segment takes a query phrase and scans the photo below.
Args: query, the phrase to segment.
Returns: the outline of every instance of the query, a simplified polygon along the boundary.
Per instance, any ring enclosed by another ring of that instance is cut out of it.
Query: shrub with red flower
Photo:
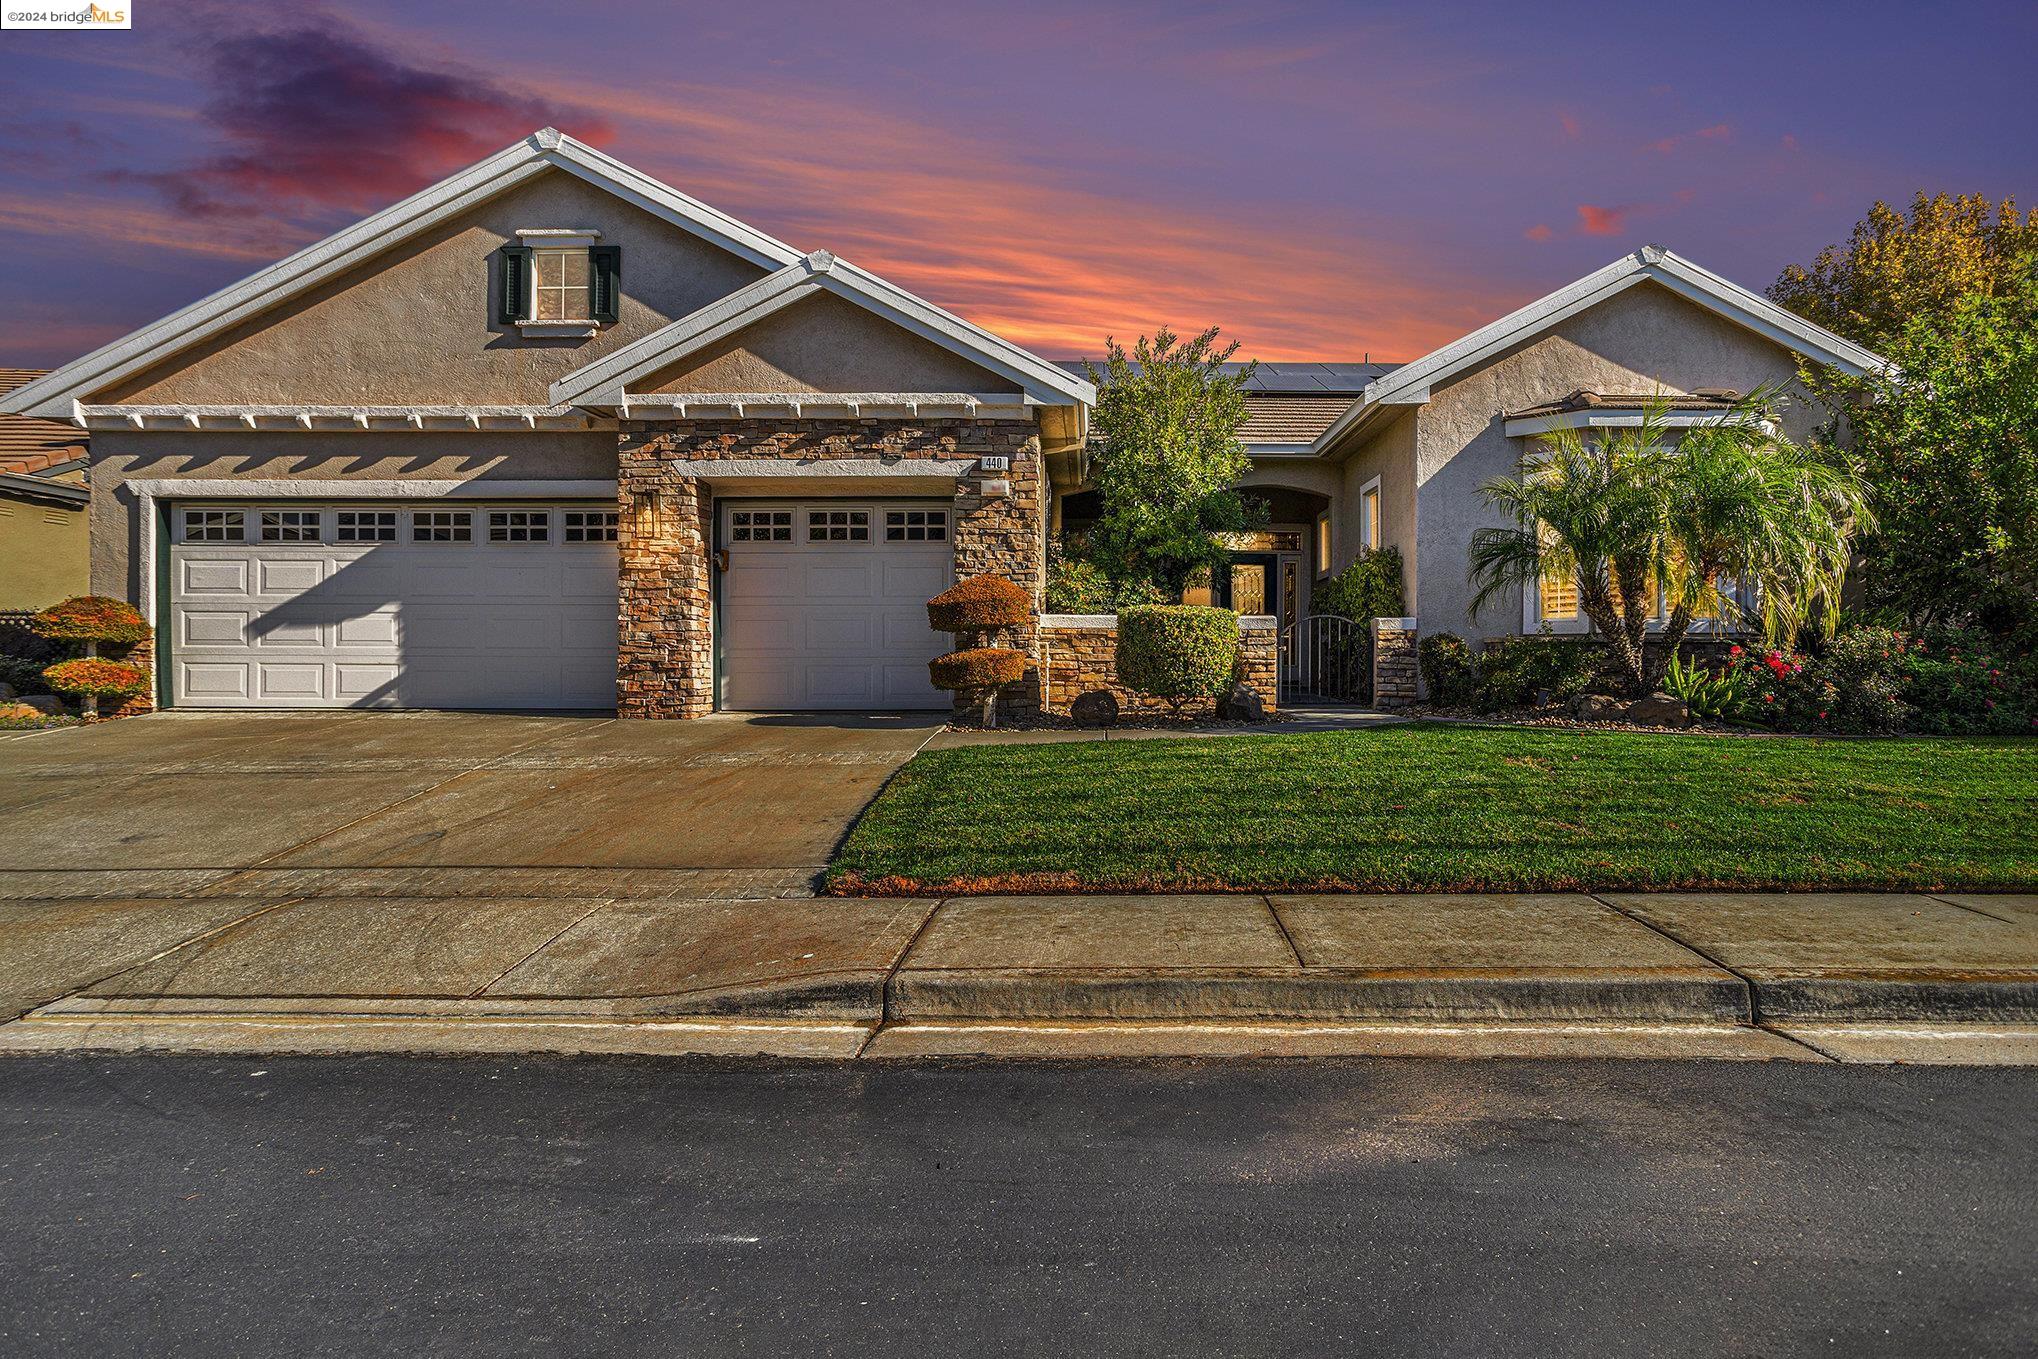
[[[45,680],[59,693],[92,697],[130,697],[146,692],[149,682],[147,674],[140,669],[112,661],[93,658],[75,658],[47,667],[42,673]]]
[[[29,624],[31,630],[46,638],[79,642],[136,643],[150,636],[150,627],[134,607],[120,600],[96,596],[81,596],[65,600],[34,615]]]

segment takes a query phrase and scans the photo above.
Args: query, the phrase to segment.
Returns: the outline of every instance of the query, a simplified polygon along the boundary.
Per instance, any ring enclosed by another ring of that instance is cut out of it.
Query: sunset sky
[[[1057,3],[487,2],[224,5],[187,0],[132,0],[133,32],[1,32],[0,365],[55,365],[170,311],[549,123],[803,249],[828,248],[1049,357],[1098,352],[1103,336],[1219,324],[1258,359],[1410,359],[1645,242],[1658,242],[1755,288],[1844,235],[1872,201],[1943,189],[2038,200],[2038,4],[1573,4]]]

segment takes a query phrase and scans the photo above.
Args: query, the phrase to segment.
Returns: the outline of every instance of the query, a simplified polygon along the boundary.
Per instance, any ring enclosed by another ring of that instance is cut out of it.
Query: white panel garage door
[[[734,710],[943,709],[950,698],[930,684],[926,662],[952,648],[952,639],[927,627],[926,601],[953,583],[950,510],[942,503],[896,503],[723,501],[719,537],[729,556],[719,582],[720,707]]]
[[[618,575],[614,509],[594,505],[382,503],[178,505],[171,516],[169,637],[173,706],[206,708],[609,708],[615,705]]]

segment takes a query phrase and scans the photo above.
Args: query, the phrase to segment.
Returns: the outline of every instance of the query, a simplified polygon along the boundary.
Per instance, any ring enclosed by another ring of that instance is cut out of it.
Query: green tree
[[[1856,380],[1825,376],[1847,418],[1827,435],[1847,438],[1870,483],[1877,524],[1861,543],[1864,604],[1898,611],[1916,625],[1974,623],[2000,635],[2038,633],[2038,279],[2027,278],[2019,286],[1993,294],[1971,293],[1944,316],[1915,317],[1884,349],[1894,368]]]
[[[1769,406],[1778,398],[1774,388],[1753,393],[1715,424],[1688,428],[1673,442],[1660,408],[1647,410],[1640,425],[1607,431],[1589,443],[1575,430],[1556,431],[1524,458],[1516,475],[1486,483],[1481,496],[1516,522],[1475,532],[1469,553],[1474,613],[1544,579],[1576,580],[1581,607],[1635,694],[1652,690],[1693,622],[1707,616],[1739,621],[1738,592],[1753,591],[1766,634],[1784,642],[1813,622],[1831,630],[1851,551],[1849,537],[1864,516],[1863,489],[1854,471],[1819,448],[1804,448],[1775,435]]]
[[[1969,296],[1991,297],[2017,291],[2038,261],[2038,210],[2020,214],[2013,197],[1994,205],[1983,194],[1927,196],[1918,192],[1906,213],[1877,201],[1845,245],[1824,248],[1809,267],[1789,265],[1769,291],[1769,297],[1792,311],[1873,349],[1890,344],[1918,316],[1947,317]]]
[[[1084,555],[1117,583],[1146,582],[1175,599],[1194,573],[1223,568],[1229,553],[1213,535],[1251,527],[1264,517],[1264,504],[1246,499],[1233,487],[1251,468],[1238,432],[1247,415],[1243,391],[1253,365],[1231,374],[1222,370],[1239,345],[1217,346],[1217,326],[1184,343],[1167,328],[1140,339],[1130,354],[1110,339],[1103,371],[1091,364],[1089,374],[1100,390],[1090,423],[1099,443],[1092,473],[1101,511],[1085,537]]]

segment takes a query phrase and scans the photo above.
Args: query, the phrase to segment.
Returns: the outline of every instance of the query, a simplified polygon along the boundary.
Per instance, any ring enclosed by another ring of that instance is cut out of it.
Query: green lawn
[[[2038,740],[1854,740],[1729,738],[1415,725],[1335,733],[976,747],[920,754],[893,779],[854,828],[827,877],[840,894],[1309,887],[1328,890],[1905,887],[2030,889],[2038,885]]]

